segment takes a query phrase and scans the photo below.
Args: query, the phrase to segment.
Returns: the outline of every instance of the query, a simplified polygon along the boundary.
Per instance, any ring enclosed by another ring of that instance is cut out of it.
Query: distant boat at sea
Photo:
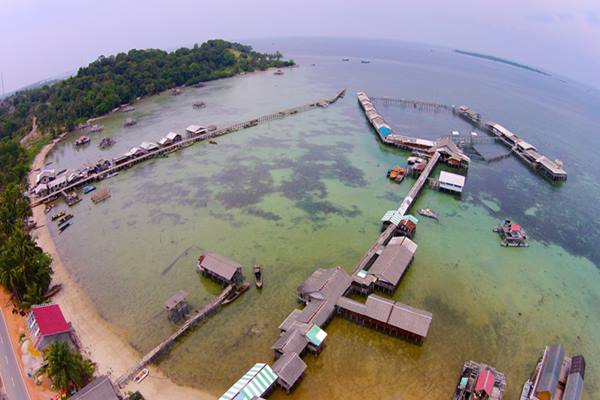
[[[370,62],[370,60],[361,60],[361,63],[364,64],[369,64]]]
[[[349,61],[349,58],[342,58],[342,61],[346,62]]]

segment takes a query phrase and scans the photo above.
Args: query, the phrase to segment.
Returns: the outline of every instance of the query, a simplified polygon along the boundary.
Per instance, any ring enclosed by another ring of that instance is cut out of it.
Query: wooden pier
[[[32,201],[32,207],[54,200],[59,197],[61,191],[67,192],[76,189],[81,186],[97,181],[102,180],[109,174],[125,169],[129,168],[141,162],[183,149],[192,145],[197,142],[204,141],[238,131],[242,129],[250,128],[267,122],[280,119],[317,108],[323,108],[336,102],[345,95],[346,89],[341,89],[332,99],[324,99],[311,103],[283,110],[231,125],[227,127],[188,138],[171,145],[159,148],[120,164],[114,165],[110,168],[99,173],[88,176],[61,189]]]
[[[383,97],[372,97],[371,99],[376,102],[379,102],[386,105],[398,105],[407,108],[412,108],[420,110],[432,111],[437,112],[444,111],[453,112],[454,107],[448,105],[431,102],[399,98]]]
[[[145,367],[170,348],[179,337],[217,311],[224,301],[231,293],[234,289],[234,285],[229,285],[222,291],[220,295],[200,310],[195,313],[175,332],[149,352],[135,365],[128,370],[125,374],[118,378],[115,382],[117,386],[122,387],[126,384],[139,372]]]

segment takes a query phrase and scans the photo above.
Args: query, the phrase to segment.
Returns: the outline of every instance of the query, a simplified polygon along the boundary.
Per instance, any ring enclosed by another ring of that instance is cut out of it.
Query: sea
[[[507,376],[506,399],[516,399],[546,345],[562,342],[567,355],[583,354],[587,362],[584,399],[600,398],[600,221],[597,208],[600,197],[600,91],[551,72],[549,76],[504,64],[459,54],[448,48],[391,41],[320,38],[287,38],[249,41],[258,51],[279,51],[299,64],[278,76],[269,70],[206,83],[202,88],[186,88],[180,96],[164,94],[138,100],[132,113],[113,113],[99,122],[105,126],[103,133],[91,134],[91,144],[82,148],[73,144],[81,132],[73,132],[47,157],[54,169],[77,168],[117,156],[144,141],[157,141],[171,131],[183,133],[189,124],[223,126],[332,96],[345,87],[346,97],[327,108],[306,112],[218,138],[216,144],[200,143],[176,153],[141,164],[97,184],[98,189],[109,188],[112,198],[95,206],[88,195],[72,209],[73,225],[60,235],[52,223],[51,230],[65,265],[104,317],[143,355],[176,329],[163,310],[163,303],[178,290],[187,290],[191,309],[200,309],[220,292],[220,286],[195,272],[198,256],[210,250],[241,263],[250,282],[254,263],[264,266],[263,290],[251,289],[183,338],[157,364],[174,382],[203,389],[218,397],[257,362],[273,363],[272,345],[279,335],[277,326],[297,307],[296,288],[316,269],[340,266],[349,272],[380,233],[382,214],[398,207],[414,181],[411,177],[396,185],[386,178],[386,170],[405,163],[409,153],[382,145],[361,111],[355,93],[469,106],[535,145],[541,153],[563,161],[569,180],[561,185],[549,183],[513,156],[491,163],[473,160],[468,171],[462,197],[425,188],[409,212],[428,207],[439,213],[439,222],[421,217],[414,240],[419,246],[413,262],[391,299],[432,312],[433,318],[428,337],[420,346],[335,317],[327,327],[326,345],[320,356],[306,355],[307,373],[294,392],[275,391],[271,399],[451,399],[463,362],[471,360],[492,365]],[[457,131],[470,136],[473,126],[451,114],[377,103],[379,111],[396,131],[432,140]],[[492,228],[506,218],[521,224],[529,235],[529,248],[503,248]],[[500,144],[481,144],[476,148],[489,157],[507,152]],[[117,140],[112,149],[100,150],[97,144],[106,136]],[[127,117],[137,118],[135,127],[122,127]],[[207,107],[197,110],[191,106],[202,100]]]

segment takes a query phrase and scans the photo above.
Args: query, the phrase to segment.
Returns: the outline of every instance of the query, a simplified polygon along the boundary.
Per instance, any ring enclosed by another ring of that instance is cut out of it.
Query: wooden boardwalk
[[[454,108],[453,106],[431,102],[399,98],[383,97],[375,97],[371,100],[387,105],[397,105],[408,108],[412,108],[420,110],[435,111],[446,111],[453,112]]]
[[[341,89],[332,99],[326,99],[303,105],[296,107],[286,109],[232,125],[225,128],[220,129],[188,138],[169,146],[163,147],[132,159],[119,165],[115,165],[108,169],[99,173],[92,175],[59,189],[52,193],[32,201],[32,207],[54,200],[59,197],[61,192],[66,192],[74,190],[84,185],[104,179],[108,174],[129,168],[141,162],[183,149],[192,145],[197,142],[204,141],[238,131],[242,129],[250,128],[271,121],[283,118],[317,108],[325,107],[336,102],[345,95],[345,89]]]
[[[115,382],[117,386],[122,387],[132,379],[145,367],[170,348],[180,336],[204,320],[209,316],[216,312],[223,302],[230,294],[234,288],[231,284],[224,289],[220,295],[200,310],[195,313],[175,332],[149,352],[135,365],[128,370],[125,374],[118,378]]]
[[[440,152],[435,152],[433,156],[429,161],[426,167],[411,188],[409,192],[404,199],[397,210],[397,211],[401,216],[405,215],[427,181],[431,173],[439,160],[440,156]],[[387,228],[383,231],[371,247],[367,251],[359,261],[353,271],[353,275],[364,268],[378,251],[383,247],[387,245],[395,233],[397,226],[392,223],[390,223]]]

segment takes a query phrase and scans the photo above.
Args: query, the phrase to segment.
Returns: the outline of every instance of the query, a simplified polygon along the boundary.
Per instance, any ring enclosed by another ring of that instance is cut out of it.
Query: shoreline
[[[38,227],[32,236],[37,244],[52,257],[53,284],[62,283],[62,290],[52,298],[53,302],[59,304],[68,322],[72,324],[76,335],[80,342],[82,354],[91,359],[97,365],[97,375],[107,374],[113,381],[124,373],[142,357],[123,337],[111,324],[100,316],[92,301],[68,272],[60,257],[47,225],[48,221],[44,212],[44,204],[32,208],[32,215]],[[123,393],[139,391],[148,399],[164,400],[193,398],[203,400],[216,398],[208,392],[193,388],[176,384],[154,365],[148,367],[150,375],[140,384],[130,383],[122,389]],[[46,156],[59,141],[57,140],[44,146],[36,156],[31,166],[28,178],[30,184],[35,181],[35,169],[44,167]]]

